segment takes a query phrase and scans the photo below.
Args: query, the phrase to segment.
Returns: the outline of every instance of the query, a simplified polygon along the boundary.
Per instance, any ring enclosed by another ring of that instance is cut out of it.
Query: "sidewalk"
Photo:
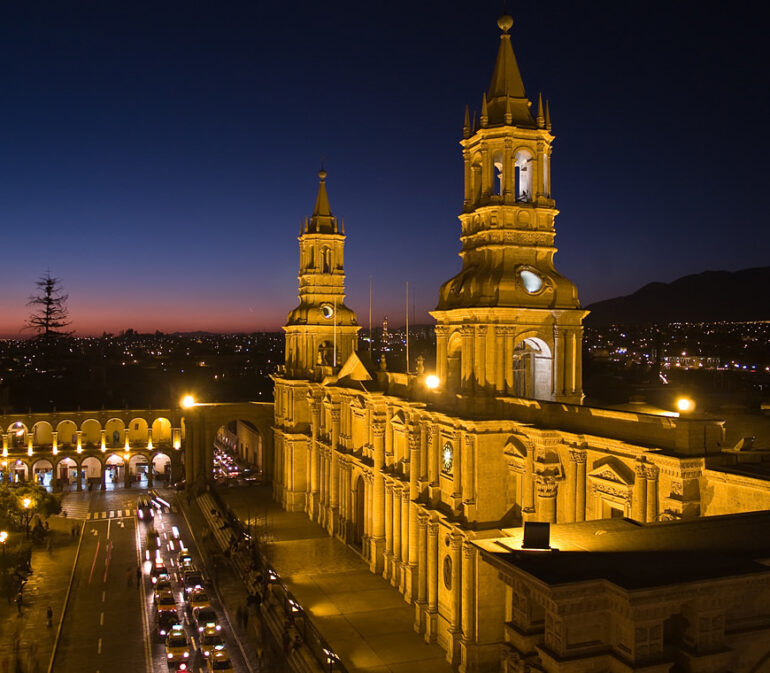
[[[23,590],[22,614],[20,616],[12,596],[8,598],[0,592],[0,671],[15,671],[17,659],[25,673],[35,673],[48,671],[54,641],[71,575],[79,538],[73,538],[71,534],[72,525],[77,524],[82,528],[82,522],[74,521],[59,517],[50,517],[48,521],[52,537],[52,547],[49,553],[44,544],[33,546],[31,558],[32,572]],[[25,539],[23,534],[13,533],[7,544],[13,549],[17,539]],[[46,610],[49,605],[53,608],[52,627],[46,626]]]
[[[284,512],[272,499],[270,486],[247,486],[217,489],[218,494],[242,521],[258,513],[264,516],[266,529],[272,541],[266,547],[270,562],[300,604],[311,616],[313,622],[339,656],[350,673],[452,673],[452,669],[439,645],[425,643],[423,637],[414,631],[414,610],[390,584],[380,577],[371,573],[365,561],[340,541],[329,537],[320,526],[310,521],[305,513]]]
[[[246,627],[238,623],[237,616],[239,609],[246,607],[246,599],[251,589],[245,585],[241,578],[245,575],[240,560],[225,560],[219,571],[213,571],[213,559],[215,555],[220,563],[225,559],[220,552],[226,548],[230,533],[221,529],[212,521],[210,509],[215,506],[209,495],[187,503],[182,495],[178,499],[179,504],[184,512],[191,530],[195,531],[198,546],[207,563],[207,573],[214,579],[215,586],[232,628],[242,645],[249,669],[253,673],[260,671],[275,673],[294,673],[293,669],[289,666],[266,620],[264,611],[257,616],[252,609],[248,611],[249,619]],[[258,659],[258,651],[261,647],[263,654],[261,665]],[[203,531],[212,531],[210,535]]]

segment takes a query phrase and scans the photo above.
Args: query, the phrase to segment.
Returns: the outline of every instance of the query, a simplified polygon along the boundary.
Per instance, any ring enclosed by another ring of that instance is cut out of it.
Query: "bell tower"
[[[534,118],[508,34],[514,21],[505,14],[497,21],[502,34],[489,90],[483,93],[478,123],[466,112],[461,144],[464,167],[464,197],[461,221],[462,270],[441,286],[438,306],[431,314],[436,320],[438,374],[449,390],[466,395],[503,395],[580,404],[583,398],[581,364],[582,320],[588,313],[580,308],[575,285],[556,271],[553,263],[556,207],[551,194],[550,158],[553,140],[548,102],[544,110],[541,95]]]
[[[326,186],[326,172],[322,169],[318,174],[320,182],[313,215],[303,222],[298,240],[300,252],[299,279],[299,305],[289,313],[284,329],[286,333],[286,375],[290,378],[318,379],[329,374],[342,365],[355,349],[359,329],[354,312],[345,305],[344,246],[345,242],[344,223],[339,223],[331,212]]]

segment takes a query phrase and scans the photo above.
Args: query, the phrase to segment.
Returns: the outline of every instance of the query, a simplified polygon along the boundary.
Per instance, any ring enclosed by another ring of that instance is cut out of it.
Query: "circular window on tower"
[[[528,293],[533,294],[537,293],[543,288],[544,282],[541,276],[531,269],[521,269],[519,272],[519,277],[524,288]]]
[[[334,307],[330,304],[326,303],[321,305],[321,310],[322,314],[325,319],[331,319],[334,315]]]

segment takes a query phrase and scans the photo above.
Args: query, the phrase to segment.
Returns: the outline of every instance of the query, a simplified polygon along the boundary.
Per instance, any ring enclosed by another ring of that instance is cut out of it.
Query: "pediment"
[[[627,474],[631,471],[618,461],[614,460],[603,464],[591,471],[587,476],[590,478],[607,482],[611,482],[627,486],[633,486],[633,478]]]
[[[405,428],[407,424],[406,417],[402,411],[399,411],[391,417],[391,425],[397,427],[401,428]]]
[[[527,453],[527,449],[522,440],[514,436],[509,436],[504,447],[504,454],[516,458],[523,460],[526,458]]]
[[[371,381],[372,377],[367,366],[362,360],[358,353],[354,351],[345,362],[338,373],[337,378],[339,380],[347,379],[353,381]]]
[[[365,411],[366,408],[364,400],[362,396],[356,396],[351,399],[349,403],[350,409],[356,411]]]

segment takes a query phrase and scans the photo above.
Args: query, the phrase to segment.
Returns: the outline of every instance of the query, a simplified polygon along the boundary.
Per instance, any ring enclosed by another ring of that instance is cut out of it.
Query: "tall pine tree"
[[[70,325],[69,312],[66,303],[69,297],[63,291],[60,279],[53,277],[48,270],[45,275],[41,276],[36,282],[38,290],[36,295],[30,296],[27,305],[35,308],[27,320],[26,326],[37,331],[38,336],[46,340],[50,340],[71,335],[72,331],[64,331],[66,327]]]

